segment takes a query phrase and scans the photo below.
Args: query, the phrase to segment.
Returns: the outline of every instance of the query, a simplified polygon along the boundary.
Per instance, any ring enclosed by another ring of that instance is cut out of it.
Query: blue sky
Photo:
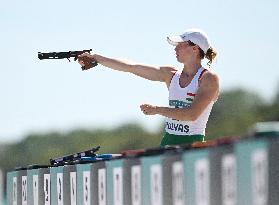
[[[140,112],[139,105],[143,103],[148,103],[158,105],[167,105],[168,92],[165,86],[157,82],[152,82],[141,79],[130,74],[113,71],[101,66],[85,72],[81,71],[79,65],[75,62],[70,63],[66,60],[58,60],[40,61],[37,57],[37,52],[66,51],[92,48],[94,52],[108,56],[132,60],[136,62],[154,65],[172,65],[181,69],[182,65],[176,62],[174,48],[166,43],[166,36],[181,33],[186,29],[196,27],[204,30],[209,36],[213,45],[217,48],[219,53],[218,60],[212,67],[220,76],[221,91],[241,87],[256,92],[266,99],[271,100],[279,83],[279,72],[277,67],[279,26],[278,1],[249,1],[235,0],[219,1],[215,0],[209,1],[196,0],[192,1],[167,0],[155,1],[144,0],[138,1],[121,0],[117,1],[63,1],[44,1],[34,0],[26,1],[12,0],[0,2],[0,46],[1,65],[0,70],[0,142],[18,140],[30,133],[42,133],[50,131],[69,131],[76,128],[111,128],[127,122],[139,122],[150,130],[158,130],[164,118],[160,116],[145,116]]]

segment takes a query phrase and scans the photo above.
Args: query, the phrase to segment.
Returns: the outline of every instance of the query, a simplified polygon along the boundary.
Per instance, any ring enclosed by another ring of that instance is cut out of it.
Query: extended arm
[[[132,73],[143,78],[154,81],[166,82],[167,83],[171,77],[173,68],[167,67],[157,67],[130,62],[126,60],[117,59],[111,58],[96,54],[92,55],[88,54],[89,53],[84,53],[78,57],[79,63],[84,66],[85,66],[86,70],[91,68],[90,63],[91,62],[95,60],[100,64],[106,67],[110,68],[114,70]]]
[[[211,101],[216,99],[218,95],[219,91],[219,81],[217,75],[214,74],[210,72],[206,72],[203,77],[200,83],[200,86],[196,95],[193,102],[190,107],[180,108],[174,108],[154,106],[146,104],[142,105],[141,104],[141,109],[145,115],[152,115],[157,114],[174,119],[180,120],[183,121],[195,121],[202,113],[205,109],[210,103]]]

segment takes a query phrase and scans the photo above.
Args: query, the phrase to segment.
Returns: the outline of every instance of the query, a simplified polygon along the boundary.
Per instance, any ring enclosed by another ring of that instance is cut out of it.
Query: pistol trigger
[[[69,58],[67,58],[69,62],[71,62]]]

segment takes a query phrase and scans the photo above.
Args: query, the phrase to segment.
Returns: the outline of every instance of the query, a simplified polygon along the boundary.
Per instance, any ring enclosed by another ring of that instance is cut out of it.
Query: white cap
[[[185,42],[190,41],[199,46],[204,52],[206,55],[207,50],[210,48],[210,44],[208,36],[202,31],[198,29],[188,29],[182,34],[178,36],[173,36],[167,37],[167,42],[174,46],[175,46],[180,42]]]

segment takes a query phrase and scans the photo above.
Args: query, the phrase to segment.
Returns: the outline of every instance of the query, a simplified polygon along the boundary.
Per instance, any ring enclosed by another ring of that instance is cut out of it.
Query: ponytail
[[[213,61],[216,57],[217,55],[217,51],[211,47],[207,50],[207,51],[205,55],[205,57],[209,60],[207,64],[209,67],[210,67]]]

